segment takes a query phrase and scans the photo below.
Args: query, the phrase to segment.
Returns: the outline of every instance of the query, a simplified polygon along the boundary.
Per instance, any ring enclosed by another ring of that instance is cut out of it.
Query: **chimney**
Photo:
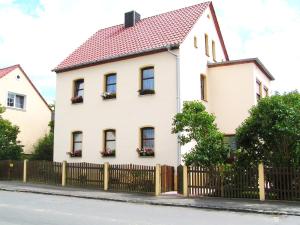
[[[131,27],[135,26],[136,23],[140,21],[140,14],[135,11],[131,11],[126,13],[125,14],[125,28]]]

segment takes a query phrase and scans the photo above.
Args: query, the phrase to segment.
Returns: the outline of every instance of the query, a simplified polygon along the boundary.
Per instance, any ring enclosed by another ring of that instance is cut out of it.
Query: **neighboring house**
[[[46,102],[23,70],[20,65],[15,65],[7,68],[0,69],[0,104],[6,108],[6,110],[2,117],[9,120],[20,128],[20,132],[18,139],[24,147],[24,154],[30,154],[33,149],[33,145],[48,132],[48,124],[51,119],[51,111],[48,106],[47,102]]]
[[[85,162],[102,163],[106,161],[113,163],[129,163],[153,165],[157,163],[172,165],[179,165],[181,153],[187,150],[189,146],[178,146],[177,136],[171,133],[172,119],[176,113],[180,112],[184,101],[195,100],[202,100],[208,111],[216,115],[219,128],[227,135],[233,135],[237,127],[248,115],[249,108],[256,103],[257,99],[266,95],[270,88],[271,75],[258,59],[251,59],[235,61],[229,61],[227,52],[212,3],[204,3],[143,19],[134,11],[125,14],[125,23],[98,31],[54,69],[57,74],[54,157],[54,161]]]

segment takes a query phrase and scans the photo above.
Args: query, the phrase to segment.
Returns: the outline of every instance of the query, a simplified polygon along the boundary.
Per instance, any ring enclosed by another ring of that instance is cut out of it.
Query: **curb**
[[[0,187],[0,191],[14,192],[25,193],[39,194],[43,195],[56,196],[71,197],[76,198],[87,199],[107,201],[118,202],[129,203],[140,204],[160,206],[176,207],[189,208],[199,209],[212,210],[224,211],[233,212],[250,213],[261,214],[272,215],[293,216],[300,216],[300,213],[296,213],[284,211],[263,210],[247,208],[235,208],[206,205],[183,204],[173,203],[159,202],[148,200],[121,199],[116,198],[102,197],[97,197],[87,196],[72,194],[57,193],[44,191],[38,191],[22,189],[12,189]]]

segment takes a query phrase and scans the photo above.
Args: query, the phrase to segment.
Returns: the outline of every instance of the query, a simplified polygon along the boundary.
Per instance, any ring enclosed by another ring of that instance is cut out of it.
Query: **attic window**
[[[205,34],[205,52],[206,56],[210,57],[208,56],[210,56],[209,53],[209,39],[207,34]]]
[[[210,19],[210,15],[208,14],[207,13],[207,18]]]
[[[197,48],[198,48],[197,37],[198,36],[194,36],[194,47]]]
[[[9,92],[7,98],[7,106],[12,108],[21,109],[25,109],[25,96],[23,95],[21,95]]]

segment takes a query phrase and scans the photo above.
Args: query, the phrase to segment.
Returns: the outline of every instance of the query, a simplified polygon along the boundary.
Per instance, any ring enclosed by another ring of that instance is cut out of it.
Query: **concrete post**
[[[23,169],[23,182],[26,183],[27,181],[27,168],[28,160],[26,159],[24,160]]]
[[[66,186],[67,171],[67,163],[68,162],[64,161],[62,163],[62,186]]]
[[[183,196],[186,196],[184,197],[188,196],[188,170],[187,166],[183,166]]]
[[[265,182],[264,171],[264,167],[263,163],[260,163],[258,167],[258,179],[259,189],[259,193],[260,201],[265,201],[265,185],[264,187]]]
[[[155,168],[155,195],[158,196],[161,194],[161,168],[160,164],[157,164]]]
[[[106,162],[104,164],[104,191],[107,191],[109,186],[109,164],[110,163]]]

